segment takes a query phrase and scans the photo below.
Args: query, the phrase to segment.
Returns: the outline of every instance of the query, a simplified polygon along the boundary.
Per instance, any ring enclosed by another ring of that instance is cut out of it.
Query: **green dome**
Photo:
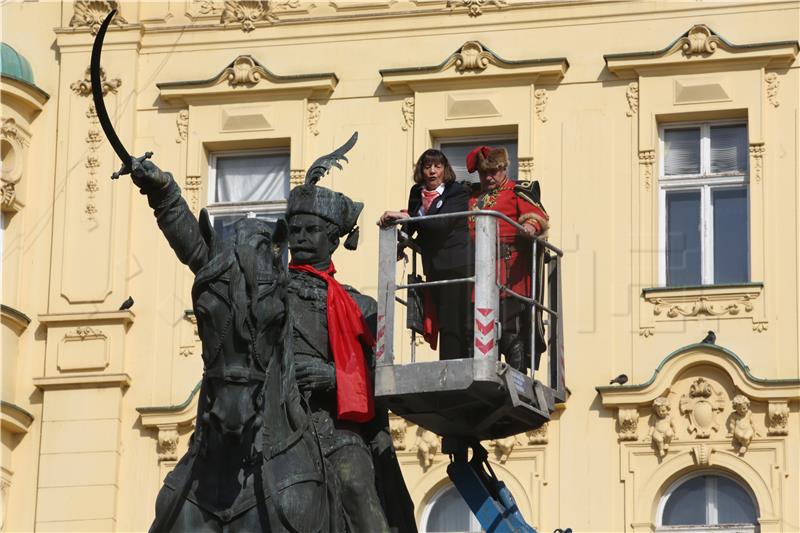
[[[5,43],[0,43],[0,72],[3,76],[7,76],[27,83],[31,85],[35,85],[34,81],[33,72],[30,63],[12,47]]]

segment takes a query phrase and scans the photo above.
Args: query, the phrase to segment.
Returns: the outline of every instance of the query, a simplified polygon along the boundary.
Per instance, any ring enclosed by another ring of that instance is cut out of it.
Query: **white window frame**
[[[659,282],[661,286],[667,286],[667,242],[666,227],[667,223],[666,202],[666,192],[700,191],[700,201],[701,285],[714,285],[714,239],[712,190],[744,188],[746,192],[747,242],[747,282],[751,280],[752,266],[751,262],[750,211],[749,162],[748,167],[743,174],[737,171],[716,173],[712,174],[710,170],[710,131],[712,126],[743,125],[747,128],[747,121],[742,119],[669,123],[659,125],[659,215],[658,219],[659,244],[658,248]],[[699,127],[701,135],[700,166],[700,174],[665,176],[665,131],[671,129],[682,129],[688,127]]]
[[[427,527],[431,511],[434,505],[447,491],[451,489],[457,492],[459,490],[451,483],[446,483],[441,487],[431,496],[426,504],[421,517],[421,528],[419,533],[429,533]],[[470,528],[474,531],[483,531],[482,526],[474,515],[475,514],[470,512]],[[473,533],[471,532],[461,532],[464,533]]]
[[[754,507],[758,514],[758,506],[754,494],[747,485],[734,478],[716,470],[700,470],[683,476],[673,483],[660,499],[657,511],[656,522],[656,533],[760,533],[760,527],[749,523],[739,524],[718,524],[718,509],[716,503],[717,487],[716,478],[724,478],[733,482],[748,494]],[[678,488],[692,479],[701,476],[709,476],[706,480],[705,494],[707,495],[706,508],[706,525],[688,526],[683,525],[675,526],[663,526],[663,515],[667,502]]]
[[[274,148],[267,149],[232,150],[213,152],[209,154],[208,186],[206,207],[212,222],[215,215],[231,215],[240,214],[245,217],[253,218],[259,215],[272,215],[279,218],[285,214],[289,200],[230,202],[215,203],[215,197],[217,173],[217,162],[219,158],[242,156],[277,155],[291,156],[288,148]],[[286,179],[291,179],[287,174]]]

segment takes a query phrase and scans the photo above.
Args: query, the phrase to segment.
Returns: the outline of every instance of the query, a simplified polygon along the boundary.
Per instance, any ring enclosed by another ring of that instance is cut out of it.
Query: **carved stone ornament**
[[[64,339],[83,340],[101,338],[107,338],[105,334],[102,331],[93,329],[92,327],[86,326],[81,326],[76,328],[74,332],[69,332],[65,334]]]
[[[640,170],[643,184],[646,190],[650,190],[653,181],[653,177],[655,156],[655,150],[641,150],[639,153],[639,158]]]
[[[414,123],[415,101],[413,97],[408,97],[404,99],[402,110],[403,120],[403,124],[401,127],[403,131],[407,131],[411,129]]]
[[[231,66],[225,69],[222,74],[228,81],[231,87],[244,86],[250,86],[256,84],[262,79],[267,77],[267,73],[261,66],[257,64],[253,58],[247,55],[243,55],[237,57]]]
[[[698,466],[708,466],[710,461],[710,455],[716,451],[703,443],[692,447],[691,452],[694,457],[695,464]]]
[[[24,132],[17,124],[13,118],[9,118],[5,119],[2,119],[2,125],[0,125],[0,136],[5,139],[11,142],[15,142],[23,146],[29,145],[29,140],[28,136],[24,134]]]
[[[654,335],[654,327],[653,327],[644,326],[639,328],[639,334],[641,337],[648,338]]]
[[[290,169],[290,187],[294,187],[298,186],[303,185],[306,173],[305,169]]]
[[[712,316],[716,317],[720,316],[729,315],[734,316],[738,315],[743,311],[749,313],[753,311],[753,305],[751,296],[745,295],[733,302],[712,303],[714,302],[706,296],[699,296],[696,301],[689,306],[671,303],[661,298],[656,298],[651,301],[655,304],[653,310],[653,314],[659,316],[666,311],[666,315],[670,318],[675,318],[680,316],[687,317],[695,317],[701,315]]]
[[[220,24],[240,24],[243,32],[249,32],[255,29],[257,23],[262,22],[277,23],[279,20],[275,12],[282,8],[283,10],[299,8],[300,0],[284,0],[280,1],[272,0],[225,0],[224,7],[220,19]],[[213,5],[206,8],[213,9]]]
[[[548,99],[547,91],[543,89],[538,89],[534,91],[534,96],[535,112],[537,119],[541,122],[546,122],[548,119],[544,114]]]
[[[91,96],[92,92],[92,87],[90,73],[90,68],[86,69],[84,79],[76,81],[70,85],[71,90],[79,96]],[[118,78],[107,80],[104,69],[101,66],[100,71],[100,75],[102,87],[102,93],[104,97],[109,92],[116,94],[118,89],[122,85],[122,81]]]
[[[424,470],[426,471],[432,466],[434,459],[440,448],[440,441],[438,436],[430,431],[424,429],[418,426],[417,430],[415,446],[417,450],[417,455]]]
[[[319,132],[318,125],[321,113],[320,107],[319,103],[312,102],[307,105],[308,117],[308,128],[311,133],[316,136]]]
[[[158,456],[159,462],[164,461],[174,461],[178,459],[177,446],[178,448],[179,435],[177,429],[177,425],[170,424],[163,427],[159,426],[158,437]]]
[[[469,16],[474,17],[480,16],[483,13],[482,8],[486,5],[492,5],[498,8],[502,8],[508,4],[507,0],[448,0],[447,5],[451,10],[453,10],[458,7],[463,7],[467,8]]]
[[[721,42],[720,38],[716,35],[705,25],[696,25],[691,28],[686,36],[681,38],[677,44],[679,44],[684,55],[690,57],[697,55],[710,55],[714,53]]]
[[[749,146],[749,152],[751,160],[751,175],[756,183],[760,183],[763,177],[763,162],[765,150],[765,146],[763,142],[759,143],[751,143]]]
[[[520,157],[518,160],[518,169],[519,179],[525,181],[529,181],[533,179],[534,163],[534,158],[530,157],[524,158]]]
[[[695,434],[696,438],[709,438],[712,432],[719,432],[720,424],[717,418],[724,408],[724,402],[721,392],[716,391],[712,384],[700,376],[691,385],[687,394],[682,395],[680,401],[680,412],[687,417],[689,421],[688,431]]]
[[[98,152],[103,138],[101,134],[100,124],[94,104],[90,104],[89,108],[85,114],[89,120],[89,129],[87,133],[86,141],[88,148],[85,164],[88,172],[85,189],[87,193],[87,202],[84,211],[89,220],[96,220],[95,216],[97,213],[96,198],[96,194],[100,189],[99,182],[96,176],[97,170],[100,165]]]
[[[395,449],[399,451],[406,450],[406,442],[405,442],[408,425],[405,419],[398,417],[390,417],[390,431],[393,445]]]
[[[750,399],[743,395],[739,394],[733,398],[732,403],[733,412],[729,420],[729,431],[733,438],[735,445],[738,446],[738,451],[740,455],[744,454],[749,447],[753,439],[757,435],[752,418],[752,412],[750,406]]]
[[[187,140],[188,136],[189,111],[185,109],[179,112],[176,118],[176,124],[178,132],[178,136],[176,139],[176,143],[181,143]]]
[[[677,429],[672,415],[668,399],[665,397],[659,397],[654,400],[652,405],[653,415],[653,422],[650,431],[650,435],[651,441],[657,452],[660,458],[666,456],[672,440],[676,438]]]
[[[527,439],[528,445],[539,445],[548,443],[548,423],[546,423],[535,429],[526,432]]]
[[[777,436],[788,435],[789,431],[788,429],[789,409],[787,401],[770,401],[768,405],[767,420],[767,431],[769,435]]]
[[[9,183],[3,182],[0,188],[2,207],[10,209],[13,207],[16,197],[15,183]]]
[[[73,7],[73,15],[68,25],[74,28],[89,27],[92,35],[96,35],[104,19],[112,9],[116,9],[117,13],[112,20],[112,23],[121,27],[128,22],[122,17],[120,9],[120,3],[116,0],[76,0]]]
[[[639,86],[638,82],[633,82],[628,85],[626,93],[627,103],[628,101],[629,110],[625,113],[629,117],[633,117],[638,113],[639,101]]]
[[[184,188],[186,192],[186,196],[187,202],[190,208],[195,214],[199,212],[200,206],[200,190],[202,182],[201,178],[198,176],[187,176],[185,180],[185,184]],[[190,319],[187,315],[187,320],[193,321],[195,325],[195,336],[197,336],[196,319],[192,314]]]
[[[634,441],[638,440],[638,427],[639,415],[637,407],[627,408],[620,407],[618,410],[617,423],[618,421],[618,436],[620,441]]]
[[[766,89],[768,101],[773,107],[779,107],[780,103],[777,98],[778,90],[780,83],[778,76],[775,72],[770,72],[765,75],[765,81],[767,85]]]
[[[469,41],[463,45],[461,49],[454,57],[455,67],[458,72],[473,71],[481,71],[486,69],[492,58],[491,52],[485,51],[480,43],[476,41]]]
[[[513,435],[502,439],[494,439],[492,443],[494,447],[494,452],[497,459],[501,464],[506,463],[515,447],[518,442],[516,436]]]

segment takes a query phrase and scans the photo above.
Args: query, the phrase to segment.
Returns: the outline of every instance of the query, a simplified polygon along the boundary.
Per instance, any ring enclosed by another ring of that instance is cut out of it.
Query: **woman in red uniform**
[[[509,159],[506,149],[481,146],[471,151],[467,156],[467,170],[471,172],[479,171],[480,189],[469,199],[470,210],[493,210],[504,214],[521,225],[528,236],[543,235],[547,230],[549,217],[530,192],[508,178],[507,173]],[[498,233],[500,248],[497,266],[500,284],[523,296],[531,297],[531,264],[530,241],[519,235],[517,229],[504,221],[499,221]],[[500,291],[500,313],[502,324],[502,335],[499,345],[501,353],[505,355],[507,363],[518,370],[524,371],[528,364],[531,318],[529,305],[510,296],[504,291]],[[470,220],[470,232],[474,239],[474,220]]]

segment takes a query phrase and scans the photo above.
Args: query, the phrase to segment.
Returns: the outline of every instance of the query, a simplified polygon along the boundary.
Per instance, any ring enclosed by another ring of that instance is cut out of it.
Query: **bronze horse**
[[[286,271],[282,260],[286,243],[286,224],[281,220],[274,230],[263,220],[248,218],[237,222],[233,240],[218,240],[205,209],[201,213],[199,225],[180,198],[179,194],[159,216],[159,208],[154,206],[160,226],[180,259],[191,267],[196,276],[191,293],[203,350],[204,370],[199,399],[197,425],[187,453],[167,477],[156,501],[156,517],[150,532],[223,532],[252,531],[285,532],[336,532],[345,530],[335,476],[327,476],[323,456],[304,400],[296,384],[288,329],[290,319],[286,303]]]

